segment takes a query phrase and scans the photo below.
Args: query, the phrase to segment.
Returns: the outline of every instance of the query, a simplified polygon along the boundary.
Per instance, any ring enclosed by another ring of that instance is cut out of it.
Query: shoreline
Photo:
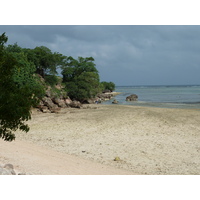
[[[128,105],[114,105],[88,104],[85,109],[65,109],[60,113],[39,113],[33,110],[32,120],[28,122],[30,128],[30,132],[26,134],[17,132],[16,136],[16,140],[26,143],[32,143],[41,147],[49,148],[53,151],[83,159],[106,166],[110,166],[116,169],[126,170],[134,174],[144,175],[145,174],[155,175],[200,174],[200,160],[199,156],[200,146],[200,127],[199,122],[200,114],[199,110],[187,109],[160,108],[132,106]],[[117,161],[113,161],[117,157],[121,158]]]
[[[135,101],[127,102],[124,100],[123,102],[121,101],[118,102],[118,105],[126,105],[140,107],[146,107],[159,108],[163,108],[180,109],[195,109],[200,110],[200,102],[188,102],[184,103],[174,102],[176,103],[170,102],[156,102],[140,101],[141,100]],[[102,101],[102,105],[112,105],[112,102],[114,98],[111,99],[103,102]],[[117,97],[116,100],[118,100]]]

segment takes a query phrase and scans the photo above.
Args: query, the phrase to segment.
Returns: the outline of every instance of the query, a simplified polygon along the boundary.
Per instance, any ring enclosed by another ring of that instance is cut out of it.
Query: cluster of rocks
[[[46,92],[45,97],[42,99],[37,107],[39,110],[45,113],[56,113],[60,111],[62,107],[63,108],[71,107],[74,108],[81,108],[82,106],[82,104],[78,101],[73,101],[68,97],[66,97],[63,95],[62,94],[58,97],[51,92],[49,88]]]
[[[0,165],[0,175],[17,175],[15,171],[14,172],[14,168],[12,164],[6,164],[3,166]],[[20,173],[17,174],[20,175],[24,175],[26,174]]]
[[[101,99],[101,101],[105,101],[109,100],[115,96],[114,93],[110,92],[104,92],[99,94],[98,93],[97,98]]]
[[[137,101],[138,100],[138,96],[135,94],[133,94],[131,95],[127,97],[126,96],[126,101]],[[119,103],[115,98],[112,103],[113,104],[118,104]]]
[[[56,113],[60,112],[62,108],[70,108],[68,107],[75,108],[81,108],[83,107],[82,103],[85,104],[89,104],[100,103],[111,99],[115,96],[119,94],[119,93],[108,90],[103,91],[103,93],[100,93],[94,98],[89,99],[84,102],[81,103],[81,102],[75,100],[71,100],[66,94],[64,91],[62,94],[62,87],[61,85],[57,85],[56,88],[60,91],[59,94],[56,94],[49,85],[47,88],[45,94],[45,96],[40,102],[36,108],[40,111],[44,113]],[[43,82],[45,84],[44,78],[40,77],[42,83]],[[114,103],[118,103],[119,102],[114,101]]]

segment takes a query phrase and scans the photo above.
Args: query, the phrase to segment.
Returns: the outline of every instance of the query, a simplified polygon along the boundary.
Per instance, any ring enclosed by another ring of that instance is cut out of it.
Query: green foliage
[[[36,67],[36,72],[42,76],[43,77],[48,74],[53,75],[57,74],[57,68],[62,66],[65,65],[65,61],[67,57],[61,54],[56,52],[52,53],[50,49],[44,46],[40,46],[33,49],[23,49],[23,50],[27,55],[29,61],[33,62]]]
[[[18,129],[22,131],[28,132],[29,128],[25,121],[31,119],[31,107],[37,105],[40,98],[43,96],[44,92],[38,77],[34,75],[35,67],[32,63],[28,62],[27,58],[23,52],[10,52],[5,50],[4,44],[7,40],[7,38],[4,34],[0,36],[0,90],[0,137],[6,141],[11,141],[15,139],[14,131]]]
[[[106,90],[110,90],[111,92],[115,90],[115,84],[112,82],[104,82],[106,81],[102,82],[101,83],[103,90],[103,91]]]
[[[6,47],[6,51],[10,52],[14,52],[18,53],[22,52],[22,48],[19,46],[18,45],[16,42],[14,45],[9,45]]]
[[[59,83],[59,80],[57,76],[55,75],[45,75],[45,77],[44,78],[46,83],[52,87],[53,87]]]
[[[94,59],[91,57],[85,57],[87,58],[79,57],[77,60],[71,57],[68,57],[66,65],[63,69],[62,73],[63,77],[63,81],[66,85],[66,87],[68,94],[70,98],[78,100],[82,102],[86,100],[95,96],[100,90],[99,75],[94,63]]]

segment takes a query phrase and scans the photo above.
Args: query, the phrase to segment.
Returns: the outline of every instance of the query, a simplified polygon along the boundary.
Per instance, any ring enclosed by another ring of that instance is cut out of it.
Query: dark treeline
[[[41,76],[45,81],[45,85],[49,85],[53,88],[58,84],[62,85],[65,92],[70,98],[82,102],[88,99],[93,98],[98,94],[106,90],[114,91],[115,87],[115,84],[111,82],[100,82],[99,73],[95,66],[94,59],[93,57],[79,57],[76,59],[70,56],[66,56],[57,52],[53,52],[48,48],[44,46],[36,47],[33,49],[20,47],[17,43],[7,46],[5,45],[8,39],[4,32],[0,37],[0,113],[0,137],[6,141],[11,141],[15,139],[14,131],[18,129],[22,131],[28,132],[29,128],[25,121],[31,119],[31,107],[36,106],[45,93],[45,88],[44,83],[41,82]],[[61,73],[62,77],[58,76],[58,68]]]

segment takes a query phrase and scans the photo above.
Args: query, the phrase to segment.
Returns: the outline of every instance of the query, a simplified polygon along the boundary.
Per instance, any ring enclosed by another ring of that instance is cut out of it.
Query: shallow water
[[[121,92],[122,93],[118,95],[114,98],[122,105],[145,106],[151,107],[155,107],[174,108],[200,109],[200,86],[198,85],[187,85],[185,86],[120,86],[116,87],[115,91],[117,92]],[[134,102],[127,102],[126,99],[127,95],[128,96],[132,94],[137,94],[138,96],[138,101]],[[112,104],[113,98],[112,100],[105,102],[102,103],[104,104]]]

